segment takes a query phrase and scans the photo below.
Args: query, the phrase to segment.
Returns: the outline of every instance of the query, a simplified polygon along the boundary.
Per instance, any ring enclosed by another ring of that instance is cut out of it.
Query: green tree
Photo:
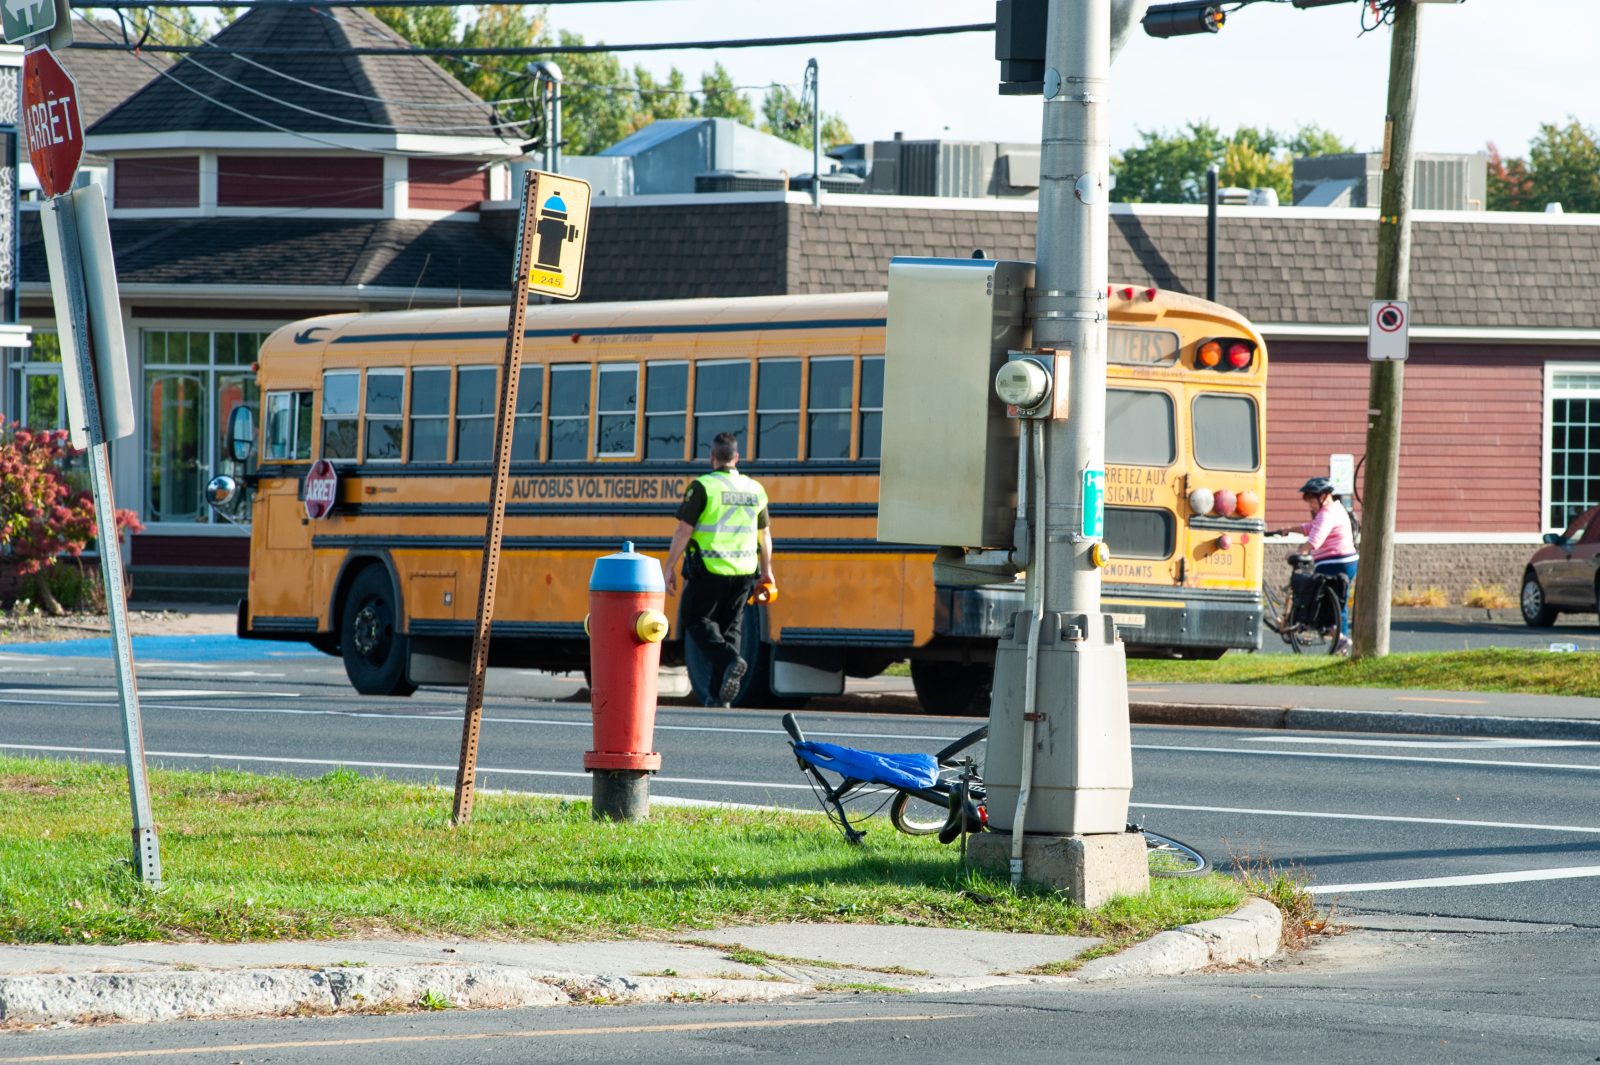
[[[812,146],[812,106],[785,86],[774,83],[769,89],[762,103],[762,130],[803,147]],[[823,113],[821,139],[824,150],[837,145],[851,142],[853,138],[843,118],[836,114]]]
[[[751,101],[733,85],[732,75],[718,62],[710,71],[701,75],[701,95],[699,103],[699,114],[709,118],[727,118],[752,127],[756,126],[755,110]]]
[[[1528,166],[1532,177],[1533,207],[1539,210],[1547,203],[1560,202],[1565,210],[1587,213],[1600,213],[1600,146],[1594,130],[1584,127],[1573,117],[1566,125],[1542,124],[1538,134],[1530,144]]]
[[[1487,209],[1493,211],[1523,211],[1535,209],[1532,177],[1529,172],[1526,160],[1521,158],[1504,159],[1494,143],[1487,144],[1488,157],[1487,178]]]
[[[1241,126],[1228,138],[1210,122],[1191,122],[1181,132],[1140,131],[1141,144],[1112,159],[1116,183],[1113,196],[1123,202],[1201,203],[1204,199],[1207,170],[1214,165],[1218,167],[1220,185],[1276,189],[1281,203],[1292,202],[1292,158],[1348,152],[1353,148],[1318,126],[1308,125],[1287,137],[1270,129]]]
[[[641,128],[658,119],[677,119],[693,117],[698,113],[698,103],[688,90],[685,75],[675,67],[671,68],[665,80],[659,80],[642,66],[636,66],[633,75],[637,90],[638,106],[634,122],[635,128]]]
[[[125,21],[129,39],[136,43],[140,42],[169,45],[192,45],[206,40],[220,28],[229,24],[237,15],[237,7],[219,6],[216,10],[219,18],[215,21],[201,17],[195,8],[155,5],[106,11],[95,10],[91,14],[105,21],[114,21],[119,13]]]

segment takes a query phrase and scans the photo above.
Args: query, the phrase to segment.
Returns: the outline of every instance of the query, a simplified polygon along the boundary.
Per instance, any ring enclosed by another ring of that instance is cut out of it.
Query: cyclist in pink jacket
[[[1298,531],[1305,535],[1316,573],[1342,576],[1346,583],[1346,595],[1340,602],[1340,636],[1336,653],[1347,653],[1349,642],[1347,599],[1356,575],[1358,560],[1351,517],[1333,490],[1334,486],[1327,477],[1313,477],[1302,486],[1301,493],[1310,510],[1311,520],[1296,527],[1273,530],[1272,535],[1285,535]]]

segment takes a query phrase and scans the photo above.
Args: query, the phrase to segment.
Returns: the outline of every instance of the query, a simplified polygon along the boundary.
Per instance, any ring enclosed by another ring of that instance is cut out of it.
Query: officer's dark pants
[[[755,574],[729,576],[699,572],[688,577],[683,594],[680,617],[686,638],[695,640],[712,666],[707,695],[714,699],[724,671],[738,654],[743,610],[756,578]]]

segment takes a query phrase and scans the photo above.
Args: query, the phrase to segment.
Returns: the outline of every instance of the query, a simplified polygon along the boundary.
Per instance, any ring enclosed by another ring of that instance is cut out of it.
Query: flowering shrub
[[[15,422],[0,425],[0,552],[8,556],[19,575],[33,577],[34,588],[43,606],[53,614],[62,610],[50,588],[49,573],[63,557],[77,558],[98,533],[92,493],[72,486],[65,477],[64,464],[72,452],[66,430],[31,430]],[[143,525],[132,511],[116,510],[115,521],[118,531],[143,532]]]

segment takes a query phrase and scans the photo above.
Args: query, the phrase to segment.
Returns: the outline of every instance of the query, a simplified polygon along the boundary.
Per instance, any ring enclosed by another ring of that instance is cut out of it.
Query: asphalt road
[[[1600,744],[1162,727],[1136,727],[1133,815],[1152,829],[1193,843],[1225,865],[1230,855],[1260,857],[1292,865],[1346,912],[1425,914],[1600,926],[1600,810],[1592,798],[1600,775]],[[350,692],[335,660],[317,657],[245,663],[148,663],[140,668],[146,746],[152,764],[190,768],[221,764],[253,771],[317,775],[342,765],[399,779],[453,783],[461,732],[462,694],[451,689],[425,690],[407,699],[361,698]],[[662,707],[656,741],[665,762],[651,789],[657,798],[813,808],[773,712]],[[105,662],[0,656],[0,750],[16,754],[121,760],[120,719]],[[483,723],[479,787],[588,796],[581,758],[591,739],[588,706],[490,691]],[[934,750],[978,722],[910,715],[802,713],[803,726],[816,738],[874,749]]]
[[[1554,627],[1536,630],[1518,622],[1423,620],[1402,619],[1391,623],[1391,650],[1397,652],[1430,651],[1455,651],[1491,648],[1546,650],[1553,644],[1572,644],[1579,650],[1600,650],[1600,627],[1592,614],[1560,619]],[[1269,629],[1263,631],[1263,653],[1293,653],[1292,648]]]

